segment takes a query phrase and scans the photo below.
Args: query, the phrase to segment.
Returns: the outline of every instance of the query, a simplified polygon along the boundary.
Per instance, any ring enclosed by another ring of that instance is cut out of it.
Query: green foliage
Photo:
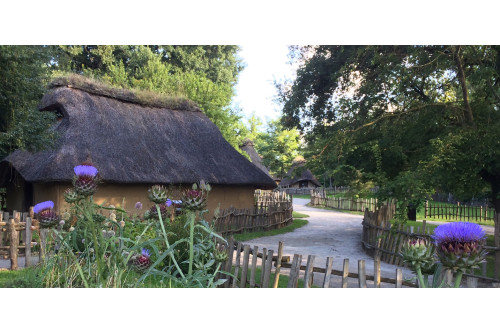
[[[278,175],[282,178],[291,166],[294,158],[298,156],[298,150],[300,146],[300,133],[295,129],[286,129],[281,125],[280,120],[269,121],[269,123],[266,131],[257,135],[255,143],[256,148],[260,155],[262,156],[263,164],[268,167],[272,174]]]
[[[4,270],[0,271],[0,288],[38,288],[42,287],[40,280],[38,276],[38,272],[36,268],[31,267],[29,268],[12,271],[8,270]]]
[[[49,128],[55,121],[54,115],[39,112],[36,107],[43,94],[45,85],[49,77],[50,48],[41,46],[9,46],[5,45],[0,47],[0,96],[0,159],[17,149],[33,151],[47,147],[54,139],[54,135]]]
[[[56,56],[57,70],[64,72],[73,72],[87,76],[97,78],[117,87],[144,89],[172,96],[186,97],[198,104],[206,115],[217,125],[225,139],[239,151],[239,145],[243,139],[244,126],[239,112],[229,107],[234,93],[234,86],[242,69],[241,61],[236,55],[239,47],[233,46],[60,46]]]
[[[496,46],[311,46],[291,49],[291,55],[301,63],[293,84],[279,86],[279,99],[283,105],[283,124],[290,128],[297,127],[305,133],[306,149],[305,156],[312,171],[319,174],[334,175],[336,184],[361,186],[370,182],[385,188],[380,196],[391,194],[401,201],[421,202],[433,190],[449,191],[462,201],[490,190],[489,197],[500,212],[500,150],[499,146],[500,112],[500,48]]]

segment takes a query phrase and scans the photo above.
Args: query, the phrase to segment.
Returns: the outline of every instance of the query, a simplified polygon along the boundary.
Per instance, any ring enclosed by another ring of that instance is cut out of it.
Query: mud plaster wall
[[[140,201],[143,205],[143,209],[138,212],[142,214],[146,210],[155,204],[149,200],[147,196],[147,191],[151,185],[100,184],[93,200],[100,205],[113,205],[116,207],[122,207],[122,202],[126,211],[130,213],[136,213],[135,204]],[[212,217],[214,210],[220,205],[221,209],[227,208],[231,206],[237,208],[252,208],[254,205],[254,187],[240,187],[215,185],[209,194],[207,208],[209,211],[209,216]],[[66,189],[73,186],[69,183],[39,183],[34,185],[34,204],[51,199],[55,204],[55,210],[61,213],[68,210],[69,206],[64,200],[63,194]],[[173,187],[169,193],[170,199],[180,199],[181,190],[186,188]]]

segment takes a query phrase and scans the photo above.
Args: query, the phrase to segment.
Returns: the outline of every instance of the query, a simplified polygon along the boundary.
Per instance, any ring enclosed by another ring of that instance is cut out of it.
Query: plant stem
[[[60,234],[56,232],[56,234],[61,240],[64,246],[66,246],[69,252],[69,253],[75,264],[84,284],[85,288],[89,288],[88,282],[87,281],[85,277],[82,269],[78,260],[74,254],[73,251],[64,239]]]
[[[156,204],[157,211],[163,235],[166,243],[167,249],[171,247],[170,246],[168,240],[168,239],[162,218],[159,204]],[[174,263],[174,264],[182,278],[186,278],[185,277],[176,260],[173,254],[173,252],[171,252],[170,255],[171,258]]]
[[[460,286],[461,280],[463,275],[463,271],[462,270],[458,270],[456,274],[455,283],[454,288],[459,288]]]
[[[91,208],[91,199],[85,199],[83,208],[84,214],[89,222],[89,225],[91,230],[93,241],[93,247],[96,260],[97,267],[98,281],[101,281],[103,277],[101,257],[100,250],[100,246],[97,239],[97,232],[98,226],[94,221],[92,216],[92,212],[90,212]]]
[[[190,233],[189,254],[189,266],[188,275],[192,275],[192,270],[194,254],[194,246],[193,248],[194,240],[194,229],[195,217],[195,213],[191,211],[188,211],[187,216],[188,221],[190,226]]]
[[[217,267],[214,273],[210,279],[208,284],[207,287],[210,287],[212,285],[213,281],[219,270],[221,265],[221,263],[218,263]]]
[[[416,267],[416,271],[419,282],[419,287],[423,288],[427,288],[427,287],[424,280],[422,275],[420,266],[418,264]]]

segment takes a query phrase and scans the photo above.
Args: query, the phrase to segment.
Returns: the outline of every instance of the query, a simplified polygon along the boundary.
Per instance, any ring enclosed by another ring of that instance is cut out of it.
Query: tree
[[[452,192],[463,199],[479,195],[487,188],[496,210],[500,213],[500,147],[499,143],[500,115],[500,46],[326,46],[291,48],[292,55],[301,62],[295,81],[289,86],[281,86],[279,96],[283,106],[283,123],[289,127],[296,126],[304,132],[308,144],[315,139],[322,143],[322,148],[315,146],[312,155],[317,165],[328,164],[331,170],[350,168],[355,171],[351,181],[374,182],[384,188],[380,193],[414,201],[421,200],[435,189]]]
[[[0,159],[17,149],[30,150],[36,150],[47,147],[54,140],[54,133],[49,129],[54,119],[54,115],[47,113],[42,113],[35,109],[43,94],[45,86],[49,78],[50,48],[42,46],[6,46],[0,46]]]
[[[255,144],[257,150],[262,157],[263,164],[269,168],[270,172],[283,178],[288,169],[291,167],[293,159],[298,155],[300,133],[295,129],[284,129],[279,120],[269,121],[266,131],[257,136]]]
[[[226,140],[239,151],[239,144],[243,141],[242,134],[244,127],[239,112],[230,108],[230,104],[234,93],[234,86],[237,82],[238,75],[242,68],[241,60],[235,55],[239,49],[235,46],[157,46],[62,46],[54,53],[56,68],[63,72],[73,72],[101,79],[113,85],[125,88],[140,88],[159,92],[163,94],[187,97],[197,103],[203,111],[218,127]]]
[[[260,128],[263,124],[261,120],[261,119],[256,116],[255,112],[252,112],[251,116],[245,121],[249,124],[247,124],[247,130],[249,130],[245,133],[246,137],[254,142],[258,139],[256,138],[263,133]]]

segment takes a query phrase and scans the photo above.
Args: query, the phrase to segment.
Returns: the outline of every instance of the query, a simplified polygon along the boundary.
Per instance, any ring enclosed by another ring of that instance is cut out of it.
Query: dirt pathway
[[[364,252],[361,242],[362,234],[362,223],[363,216],[309,207],[305,206],[310,200],[294,198],[293,202],[294,211],[309,215],[308,224],[292,232],[279,235],[259,238],[243,242],[252,246],[258,246],[261,251],[263,247],[274,250],[276,255],[279,241],[284,241],[284,255],[289,255],[292,259],[294,254],[303,254],[303,265],[307,264],[307,255],[316,255],[314,267],[326,267],[326,257],[333,257],[333,269],[342,270],[344,259],[349,258],[349,272],[358,272],[358,260],[365,260],[367,275],[373,275],[374,260]],[[381,263],[381,277],[395,278],[397,266]],[[357,279],[349,279],[348,287],[357,287]],[[404,278],[414,277],[408,269],[404,269],[403,274]],[[314,280],[318,282],[324,278],[323,274],[317,274]],[[339,287],[339,283],[332,279],[331,287]],[[367,281],[369,286],[373,282]]]

